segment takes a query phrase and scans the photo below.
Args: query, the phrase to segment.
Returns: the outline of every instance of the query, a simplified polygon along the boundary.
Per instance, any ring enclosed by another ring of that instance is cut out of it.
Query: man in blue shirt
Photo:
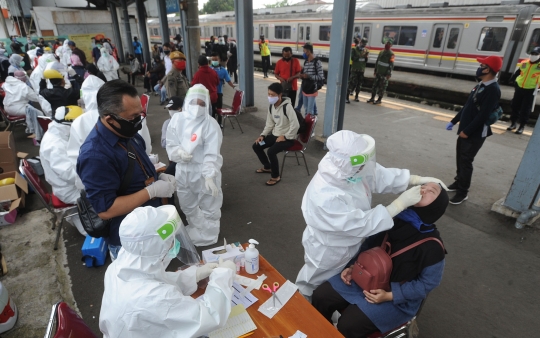
[[[222,60],[220,54],[216,52],[213,52],[211,57],[212,69],[217,73],[219,78],[219,82],[217,88],[218,99],[216,105],[215,105],[217,109],[222,109],[223,103],[223,84],[228,83],[234,90],[235,86],[232,82],[228,73],[227,69],[220,65]],[[218,122],[223,129],[222,123],[222,119],[221,115],[218,115]],[[213,111],[211,116],[215,118],[217,111]]]
[[[157,207],[162,204],[161,198],[171,197],[175,190],[176,182],[174,176],[163,174],[158,175],[145,151],[146,147],[143,138],[136,132],[142,128],[142,108],[136,88],[121,80],[114,80],[106,83],[100,88],[97,94],[98,113],[100,117],[80,149],[76,170],[84,186],[89,200],[98,216],[105,221],[111,219],[109,238],[107,238],[111,257],[114,261],[121,246],[118,232],[120,224],[126,215],[139,206],[152,206]],[[117,193],[128,170],[129,161],[135,159],[129,186],[121,196]]]
[[[142,44],[139,42],[137,37],[134,37],[133,39],[133,43],[134,53],[136,57],[141,65],[145,62],[143,62],[142,51]]]

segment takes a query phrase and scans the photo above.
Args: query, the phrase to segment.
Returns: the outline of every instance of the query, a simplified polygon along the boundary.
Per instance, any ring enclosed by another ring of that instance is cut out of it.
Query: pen
[[[247,337],[253,334],[255,332],[253,331],[251,332],[246,334],[238,337],[238,338],[242,338]]]

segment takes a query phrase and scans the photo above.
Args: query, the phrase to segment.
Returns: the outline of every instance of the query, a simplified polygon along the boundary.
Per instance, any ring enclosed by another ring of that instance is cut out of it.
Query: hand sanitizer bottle
[[[249,242],[250,243],[248,248],[245,253],[245,269],[248,274],[256,274],[259,270],[259,251],[255,248],[255,244],[259,244],[258,242],[253,239],[250,239]]]

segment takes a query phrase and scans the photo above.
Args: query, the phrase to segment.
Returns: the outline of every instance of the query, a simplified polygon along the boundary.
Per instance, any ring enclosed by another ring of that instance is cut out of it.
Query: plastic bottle
[[[250,238],[249,242],[249,246],[246,250],[245,255],[245,267],[246,273],[251,274],[256,274],[259,270],[259,251],[255,248],[255,244],[260,244],[255,240]]]

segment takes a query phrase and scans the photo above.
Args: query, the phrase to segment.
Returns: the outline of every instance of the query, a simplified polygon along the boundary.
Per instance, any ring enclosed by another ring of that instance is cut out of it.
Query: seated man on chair
[[[281,83],[272,83],[268,88],[268,99],[270,104],[267,115],[265,127],[259,138],[257,138],[252,146],[260,161],[264,166],[256,171],[256,173],[267,173],[271,174],[271,178],[265,183],[271,187],[281,181],[277,154],[287,149],[293,145],[296,138],[300,125],[293,108],[288,97],[283,97],[283,89]],[[264,151],[265,148],[269,148],[266,155]]]
[[[438,242],[430,240],[408,250],[392,258],[393,267],[390,277],[390,292],[381,289],[373,290],[363,290],[352,279],[352,268],[358,257],[355,257],[342,272],[321,285],[313,292],[312,305],[330,321],[333,313],[337,311],[342,312],[336,328],[346,337],[364,337],[377,331],[385,333],[412,319],[416,315],[428,293],[441,283],[445,262],[445,250]],[[421,186],[421,201],[396,215],[394,219],[394,226],[390,230],[368,237],[361,247],[360,252],[379,246],[387,233],[392,254],[420,240],[431,237],[442,242],[435,223],[445,212],[449,199],[445,190],[438,183],[427,183]]]

